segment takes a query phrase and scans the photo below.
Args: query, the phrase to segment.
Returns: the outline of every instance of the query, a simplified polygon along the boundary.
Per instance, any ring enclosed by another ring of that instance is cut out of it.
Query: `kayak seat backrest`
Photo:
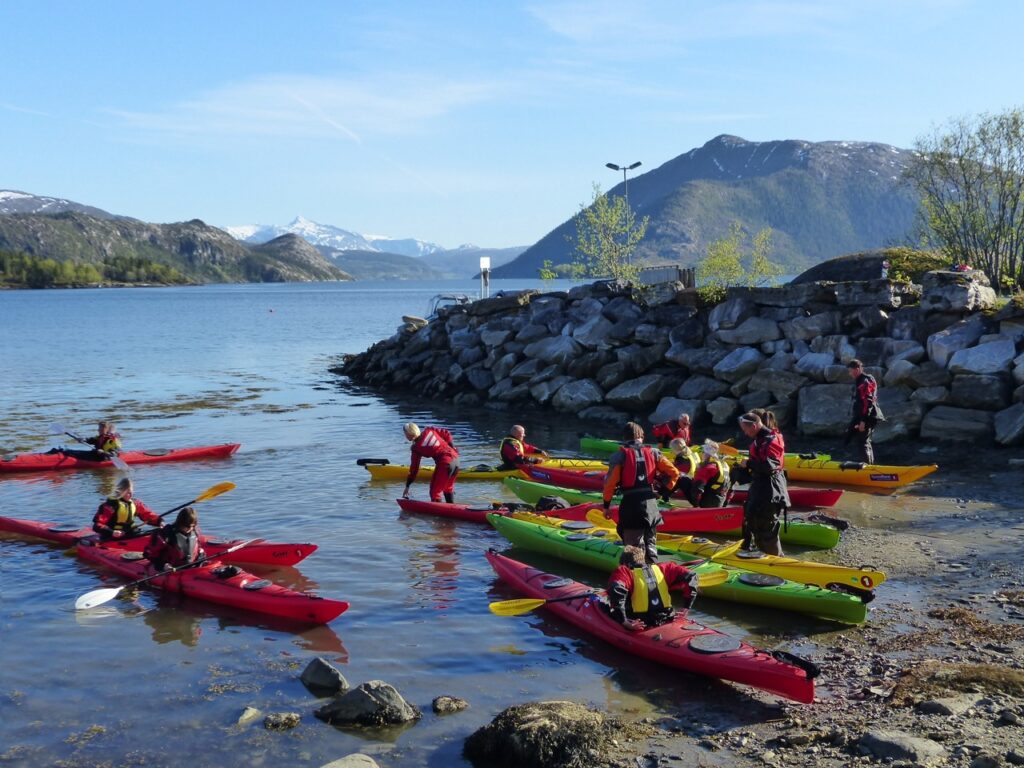
[[[242,589],[253,591],[263,589],[272,585],[272,581],[265,579],[258,579],[244,584]]]
[[[127,561],[135,561],[142,560],[147,558],[143,552],[133,551],[128,551],[121,554],[121,559]]]
[[[861,470],[865,468],[868,464],[862,462],[846,461],[839,464],[839,468],[842,470]]]
[[[497,470],[493,465],[485,464],[477,464],[470,468],[469,471],[478,472],[492,472]]]
[[[556,578],[546,582],[542,585],[544,589],[552,589],[561,588],[574,585],[574,581],[568,578]]]
[[[783,578],[769,574],[750,572],[745,572],[740,574],[738,580],[743,583],[752,586],[761,587],[778,586],[786,583]]]
[[[151,450],[147,450],[142,453],[147,456],[165,456],[171,453],[173,449],[153,449]]]
[[[212,570],[213,575],[221,579],[225,579],[233,577],[237,575],[241,572],[241,569],[233,565],[223,565]]]

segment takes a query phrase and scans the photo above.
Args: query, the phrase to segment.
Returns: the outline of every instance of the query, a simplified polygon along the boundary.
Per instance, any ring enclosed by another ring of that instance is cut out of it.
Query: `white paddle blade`
[[[64,425],[59,423],[52,423],[49,428],[51,434],[65,434],[66,430]]]
[[[110,459],[114,467],[128,475],[131,471],[130,466],[122,459],[116,456],[112,456]]]
[[[75,610],[87,610],[103,604],[109,601],[115,597],[121,592],[122,588],[106,588],[91,591],[81,596],[75,601]]]

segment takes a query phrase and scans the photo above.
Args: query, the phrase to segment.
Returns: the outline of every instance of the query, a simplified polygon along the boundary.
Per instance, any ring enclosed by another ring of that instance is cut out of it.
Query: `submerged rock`
[[[264,718],[264,727],[268,730],[282,731],[289,730],[298,726],[301,720],[301,716],[297,713],[271,713]]]
[[[457,697],[443,695],[435,698],[432,703],[432,708],[435,713],[440,714],[449,714],[465,710],[469,707],[469,703],[465,700]]]
[[[329,723],[339,725],[379,726],[399,724],[417,720],[421,717],[420,711],[404,699],[394,687],[380,680],[367,682],[337,697],[316,711],[315,716]]]

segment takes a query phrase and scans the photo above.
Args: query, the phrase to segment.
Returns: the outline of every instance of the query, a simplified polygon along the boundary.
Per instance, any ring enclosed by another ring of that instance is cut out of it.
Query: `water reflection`
[[[410,588],[418,595],[421,602],[430,603],[434,609],[443,610],[450,608],[454,604],[459,574],[459,537],[458,524],[454,521],[400,513],[399,520],[406,532],[400,539],[408,554],[407,569]]]

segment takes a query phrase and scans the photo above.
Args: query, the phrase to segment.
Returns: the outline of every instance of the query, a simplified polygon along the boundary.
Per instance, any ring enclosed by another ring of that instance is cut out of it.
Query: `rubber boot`
[[[445,492],[444,494],[445,502],[450,504],[454,504],[454,492]]]

